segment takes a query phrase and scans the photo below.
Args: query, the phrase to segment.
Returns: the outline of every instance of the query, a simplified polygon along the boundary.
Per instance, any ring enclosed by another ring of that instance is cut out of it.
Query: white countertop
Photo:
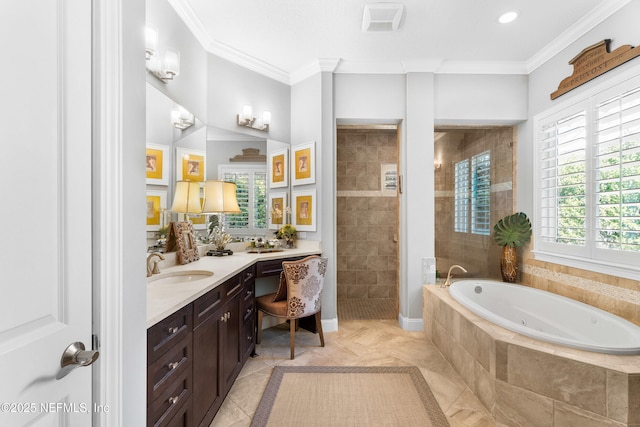
[[[214,272],[212,276],[186,283],[168,284],[161,284],[153,283],[147,284],[147,329],[160,321],[208,292],[243,270],[259,261],[287,258],[321,253],[321,246],[320,241],[298,240],[296,249],[284,249],[283,251],[258,254],[234,250],[234,254],[220,257],[212,256],[203,256],[197,261],[182,265],[173,265],[169,267],[163,267],[163,263],[159,264],[162,273],[193,270],[202,270]]]

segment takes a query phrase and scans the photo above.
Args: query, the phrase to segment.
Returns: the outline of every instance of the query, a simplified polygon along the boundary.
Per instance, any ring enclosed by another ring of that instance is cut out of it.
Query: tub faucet
[[[447,277],[443,285],[440,286],[443,287],[449,287],[451,284],[451,278],[452,274],[451,274],[453,269],[456,268],[460,269],[465,273],[467,273],[467,270],[461,266],[459,265],[452,265],[449,270],[448,273]]]
[[[158,252],[154,252],[148,255],[146,264],[147,268],[147,277],[151,277],[154,274],[160,273],[160,270],[158,266],[158,262],[165,260],[164,256]],[[158,259],[154,260],[157,256]]]

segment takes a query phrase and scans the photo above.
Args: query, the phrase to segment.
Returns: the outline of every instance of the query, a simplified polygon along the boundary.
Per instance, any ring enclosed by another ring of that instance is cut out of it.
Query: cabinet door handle
[[[253,277],[253,273],[247,273],[246,276],[245,281],[248,280],[249,280]]]
[[[168,364],[168,366],[170,370],[174,370],[178,367],[179,363],[180,362],[172,362]]]
[[[179,400],[179,396],[173,396],[175,397],[170,397],[168,400],[168,402],[172,405],[173,405]]]
[[[226,318],[228,321],[231,317],[231,313],[229,312],[228,312],[226,313],[225,314]]]
[[[169,335],[170,334],[174,334],[178,332],[179,328],[177,327],[172,327],[168,328]]]
[[[247,336],[247,340],[251,341],[253,338],[252,336]]]
[[[246,296],[251,296],[253,292],[254,291],[249,290],[246,292]]]
[[[226,314],[227,313],[224,313],[220,320],[223,322],[226,322],[227,319]]]
[[[252,308],[250,308],[246,310],[247,315],[248,314],[251,314],[252,312]]]

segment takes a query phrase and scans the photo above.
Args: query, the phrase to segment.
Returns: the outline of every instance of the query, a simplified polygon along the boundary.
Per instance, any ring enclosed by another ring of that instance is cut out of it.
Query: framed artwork
[[[292,185],[302,185],[315,183],[315,142],[311,142],[309,143],[303,144],[292,147]]]
[[[288,192],[269,192],[269,218],[268,229],[278,229],[287,223],[288,207],[287,200]]]
[[[381,166],[381,171],[380,175],[381,179],[381,183],[380,187],[382,196],[397,196],[398,184],[397,163],[382,163]]]
[[[316,189],[300,191],[292,191],[292,213],[294,225],[298,231],[316,231]]]
[[[189,222],[172,222],[167,240],[166,248],[166,252],[172,252],[175,248],[177,253],[176,257],[179,264],[186,264],[198,260],[199,258],[195,236],[194,236],[192,224]]]
[[[166,225],[165,215],[167,204],[166,200],[167,198],[167,191],[156,191],[148,190],[146,193],[146,202],[147,208],[146,221],[147,231],[157,231]]]
[[[176,148],[176,180],[180,181],[205,182],[205,152],[190,149],[180,148]]]
[[[271,152],[269,155],[269,188],[275,188],[288,187],[288,150],[286,149]]]
[[[154,185],[168,185],[168,168],[164,166],[167,160],[168,162],[168,157],[169,147],[167,146],[152,144],[146,144],[146,183]]]

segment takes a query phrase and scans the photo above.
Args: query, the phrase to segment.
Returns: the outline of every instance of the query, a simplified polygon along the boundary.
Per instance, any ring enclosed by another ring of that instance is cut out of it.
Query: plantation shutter
[[[244,234],[251,234],[264,233],[267,227],[266,202],[266,186],[267,175],[265,170],[227,170],[226,167],[222,174],[223,180],[236,183],[236,196],[241,213],[237,214],[229,214],[225,215],[225,227],[232,232],[244,232]]]
[[[454,232],[468,232],[469,228],[469,160],[466,159],[455,164],[454,169]]]
[[[586,176],[586,111],[562,114],[547,121],[541,125],[540,147],[539,154],[541,197],[539,207],[540,238],[545,242],[581,246],[585,245],[587,225],[586,196],[587,183]]]
[[[490,151],[487,151],[472,157],[472,171],[471,194],[472,203],[471,204],[471,223],[472,233],[477,234],[486,235],[490,235],[490,200],[491,196],[490,167]]]
[[[640,88],[635,88],[619,95],[597,103],[595,107],[595,194],[596,214],[595,234],[596,248],[640,252]]]

